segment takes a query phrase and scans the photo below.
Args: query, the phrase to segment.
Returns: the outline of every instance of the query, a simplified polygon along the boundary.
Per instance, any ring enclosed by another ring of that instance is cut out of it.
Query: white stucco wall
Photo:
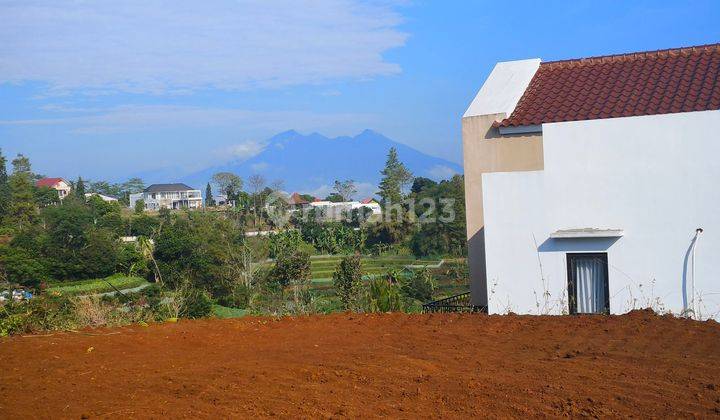
[[[720,305],[720,110],[688,113],[547,124],[543,126],[545,169],[541,171],[483,174],[487,274],[490,312],[561,313],[567,310],[566,252],[608,252],[611,313],[623,313],[634,308],[649,307],[678,313],[682,311],[682,283],[685,257],[697,227],[705,229],[697,247],[696,270],[696,303],[703,317],[718,317]],[[625,236],[618,239],[549,239],[555,230],[586,227],[625,229]],[[551,293],[547,300],[543,298],[544,291]]]

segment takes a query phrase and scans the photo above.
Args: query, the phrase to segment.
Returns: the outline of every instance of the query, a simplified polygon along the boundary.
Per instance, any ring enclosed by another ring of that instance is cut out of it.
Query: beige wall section
[[[493,122],[501,120],[506,117],[505,113],[466,117],[462,119],[462,127],[465,185],[468,250],[468,261],[470,273],[470,287],[472,304],[487,306],[488,294],[486,275],[483,206],[482,173],[543,170],[542,133],[535,133],[507,136],[501,136],[496,128],[492,127]]]

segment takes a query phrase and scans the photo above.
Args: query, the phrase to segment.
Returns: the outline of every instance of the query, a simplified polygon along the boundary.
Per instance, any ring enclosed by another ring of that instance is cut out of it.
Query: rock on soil
[[[708,417],[720,414],[720,326],[715,322],[697,322],[639,312],[623,316],[567,317],[500,316],[443,314],[421,315],[390,314],[374,315],[343,314],[282,319],[258,318],[195,321],[0,339],[0,413],[7,418],[249,417],[253,416],[308,417],[505,417],[509,416],[678,417]]]

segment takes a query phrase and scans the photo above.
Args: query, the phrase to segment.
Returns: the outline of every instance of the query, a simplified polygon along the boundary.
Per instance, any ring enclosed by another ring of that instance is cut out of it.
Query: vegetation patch
[[[57,292],[57,293],[73,295],[93,294],[97,294],[116,291],[115,289],[120,290],[136,288],[145,285],[149,285],[148,281],[139,277],[130,277],[119,275],[115,275],[101,279],[93,279],[70,282],[54,283],[46,289],[47,293]]]

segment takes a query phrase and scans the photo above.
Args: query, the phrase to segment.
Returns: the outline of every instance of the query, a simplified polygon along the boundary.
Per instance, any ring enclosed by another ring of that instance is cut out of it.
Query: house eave
[[[533,133],[542,133],[542,124],[536,125],[512,126],[502,126],[498,127],[499,133],[501,135],[526,134]]]
[[[579,229],[561,229],[551,233],[549,238],[556,239],[567,239],[590,238],[618,238],[624,236],[624,230],[615,228],[611,229],[597,228],[581,228]]]

